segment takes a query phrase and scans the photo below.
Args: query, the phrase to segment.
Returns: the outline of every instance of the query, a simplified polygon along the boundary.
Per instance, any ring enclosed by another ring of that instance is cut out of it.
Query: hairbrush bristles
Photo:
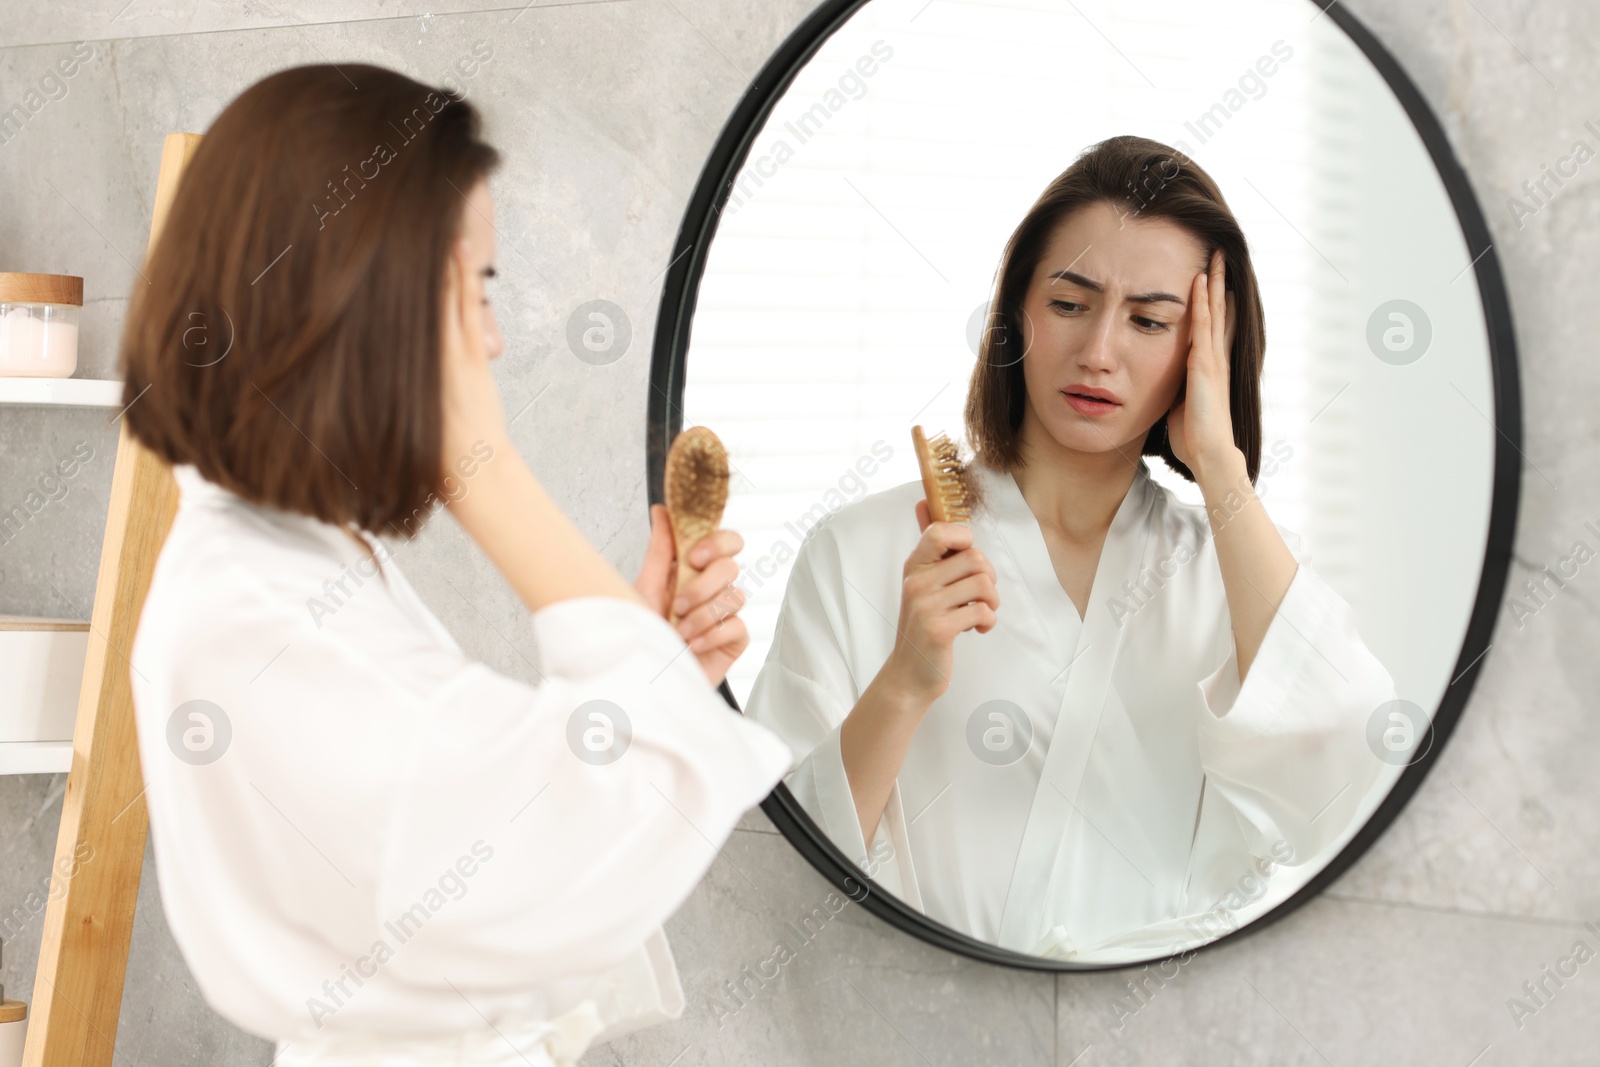
[[[956,444],[942,432],[929,441],[919,424],[911,430],[931,519],[937,522],[965,522],[971,519],[976,502],[969,466],[961,460]]]
[[[674,590],[681,589],[696,571],[687,562],[688,551],[696,543],[716,530],[721,522],[728,496],[729,470],[728,454],[718,437],[706,427],[696,426],[680,432],[669,449],[664,477],[664,503],[668,511],[678,560],[677,583]],[[676,624],[677,616],[669,610],[669,621]]]

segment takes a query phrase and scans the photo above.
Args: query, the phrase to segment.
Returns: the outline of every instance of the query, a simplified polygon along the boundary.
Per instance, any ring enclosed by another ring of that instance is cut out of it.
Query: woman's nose
[[[1112,316],[1107,314],[1095,317],[1090,323],[1090,327],[1078,356],[1078,362],[1080,366],[1093,369],[1107,369],[1115,365],[1112,334],[1113,322]]]

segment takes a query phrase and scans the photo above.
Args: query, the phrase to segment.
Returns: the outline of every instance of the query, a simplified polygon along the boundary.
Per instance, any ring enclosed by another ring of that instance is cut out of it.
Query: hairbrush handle
[[[948,521],[942,494],[939,489],[928,442],[921,425],[913,425],[912,430],[913,443],[923,483],[925,496],[932,522],[943,522]]]
[[[698,571],[687,562],[687,551],[692,545],[680,543],[678,534],[674,529],[674,536],[676,551],[676,576],[672,590],[672,595],[668,605],[668,622],[676,628],[680,618],[671,607],[686,585]]]

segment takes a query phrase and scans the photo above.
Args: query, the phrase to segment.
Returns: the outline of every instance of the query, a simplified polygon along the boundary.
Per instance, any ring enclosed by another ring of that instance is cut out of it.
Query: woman
[[[749,714],[783,734],[796,758],[789,785],[830,838],[884,887],[953,929],[1025,953],[1086,960],[1136,957],[1177,942],[1247,874],[1313,862],[1349,827],[1384,765],[1365,744],[1367,719],[1395,694],[1389,676],[1356,635],[1349,606],[1313,572],[1300,538],[1272,523],[1253,492],[1262,463],[1259,388],[1265,325],[1244,236],[1212,180],[1189,159],[1147,138],[1117,137],[1093,146],[1046,189],[1008,241],[965,413],[978,509],[970,524],[931,523],[919,480],[864,499],[820,522],[798,553],[768,658],[749,698]],[[1158,456],[1202,491],[1206,507],[1188,506],[1154,481],[1140,456]]]
[[[771,790],[789,757],[775,736],[731,712],[713,690],[748,640],[728,587],[741,539],[722,530],[690,549],[695,578],[674,591],[671,536],[657,508],[644,570],[631,587],[589,546],[541,487],[512,445],[489,365],[504,347],[484,292],[497,244],[486,176],[497,161],[469,104],[387,70],[351,65],[287,69],[251,87],[224,110],[194,155],[131,308],[122,347],[129,432],[173,467],[182,500],[155,571],[130,659],[142,762],[164,908],[175,938],[210,1005],[241,1028],[280,1042],[276,1064],[571,1064],[589,1043],[680,1013],[684,1000],[661,924],[685,900],[742,813]],[[530,686],[468,657],[412,589],[379,535],[405,545],[436,508],[446,507],[530,609],[541,662]],[[684,619],[675,632],[664,616],[674,595]]]

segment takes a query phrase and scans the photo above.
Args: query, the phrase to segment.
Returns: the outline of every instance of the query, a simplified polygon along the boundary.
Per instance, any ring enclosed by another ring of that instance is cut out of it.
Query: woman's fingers
[[[928,581],[937,587],[950,585],[970,575],[979,573],[986,574],[993,580],[997,577],[992,565],[977,547],[972,547],[953,554],[929,566],[925,571]]]
[[[651,610],[665,617],[672,591],[670,586],[675,576],[673,561],[673,543],[668,514],[663,504],[650,505],[650,533],[643,563],[633,585]]]
[[[460,350],[459,336],[460,332],[461,270],[457,256],[453,253],[446,262],[445,295],[442,308],[444,355],[447,360],[453,359]]]
[[[919,602],[921,610],[915,610],[912,615],[917,621],[910,626],[914,645],[929,640],[934,647],[944,648],[958,633],[975,628],[985,633],[993,628],[999,605],[999,598],[993,581],[986,574],[977,574],[930,593]],[[927,636],[917,639],[919,633]]]
[[[738,555],[744,548],[744,542],[741,535],[731,529],[718,529],[694,543],[687,552],[689,565],[698,570],[703,570],[715,559],[726,557],[730,558]]]
[[[725,628],[731,622],[737,620],[737,612],[745,605],[746,597],[738,586],[728,585],[711,598],[692,609],[678,619],[677,630],[691,646],[696,638]]]
[[[455,243],[447,263],[446,293],[444,322],[445,358],[467,372],[486,371],[488,362],[483,342],[481,323],[482,280],[472,266],[471,247],[464,237]]]
[[[743,537],[733,530],[720,529],[694,543],[687,552],[689,565],[698,571],[674,594],[673,611],[678,617],[677,630],[698,653],[728,644],[732,639],[727,623],[745,603],[745,593],[734,584],[740,569],[734,558],[744,547]],[[713,632],[721,635],[708,643],[696,644],[696,640]]]
[[[465,296],[465,271],[459,246],[453,246],[447,265],[447,329],[454,344],[452,349],[458,353],[462,350],[462,328],[463,320],[462,309]]]
[[[458,309],[460,329],[465,353],[471,356],[474,366],[487,363],[480,322],[482,302],[482,277],[473,267],[471,246],[466,238],[461,238],[456,244],[456,255],[458,275],[461,280]]]
[[[902,637],[915,649],[930,640],[942,649],[954,634],[973,628],[985,633],[992,629],[999,601],[995,568],[973,544],[973,532],[966,524],[945,522],[927,525],[920,541],[908,557],[904,571],[901,612]],[[924,503],[919,502],[918,517],[922,520]]]
[[[1237,303],[1234,291],[1228,291],[1225,295],[1225,314],[1226,324],[1223,333],[1223,343],[1222,350],[1227,360],[1231,360],[1232,345],[1236,333],[1237,321]]]
[[[960,626],[963,632],[968,629],[974,629],[981,634],[990,632],[997,624],[997,611],[986,602],[978,600],[958,608],[952,614],[952,619],[955,624]]]
[[[441,381],[444,454],[440,458],[446,473],[458,458],[471,430],[472,408],[472,393],[471,370],[466,353],[461,314],[464,285],[462,266],[454,249],[445,264],[445,290],[441,310],[442,328]]]
[[[996,610],[1000,604],[996,583],[990,573],[979,571],[953,582],[908,591],[911,597],[912,613],[926,625],[945,616],[952,611],[973,602],[981,602]]]
[[[975,574],[945,587],[938,595],[937,603],[944,609],[957,608],[970,603],[979,602],[986,603],[993,609],[998,609],[999,599],[994,581],[987,574]]]
[[[993,566],[975,546],[954,553],[929,565],[912,570],[906,576],[903,583],[903,595],[915,598],[935,596],[973,575],[983,577],[992,584],[998,580]]]
[[[1214,356],[1222,357],[1226,350],[1225,346],[1227,294],[1225,280],[1225,258],[1219,249],[1214,255],[1209,286],[1210,294],[1210,315]]]
[[[506,437],[506,421],[484,337],[483,284],[479,267],[474,265],[472,246],[463,238],[452,247],[446,263],[442,315],[441,383],[444,451],[441,460],[445,474],[481,440],[500,441]]]
[[[748,645],[748,631],[742,619],[735,615],[691,638],[686,642],[692,652],[703,659],[707,654],[720,649],[724,651],[728,663],[735,661]],[[720,677],[715,684],[720,684]]]
[[[681,619],[690,615],[706,604],[715,602],[728,603],[729,590],[738,591],[732,583],[737,579],[739,571],[737,563],[731,557],[719,557],[703,570],[694,574],[682,587],[676,590],[673,605],[674,611]],[[737,603],[742,604],[742,592]],[[724,614],[730,613],[725,609]]]
[[[1194,319],[1192,324],[1190,370],[1218,380],[1224,380],[1230,356],[1228,338],[1230,324],[1228,319],[1229,297],[1225,289],[1225,261],[1220,251],[1214,254],[1207,270],[1196,275],[1190,296]]]
[[[935,522],[928,526],[907,559],[906,569],[908,573],[915,568],[937,562],[950,552],[962,551],[972,545],[972,533],[969,527],[961,523],[945,522]]]

